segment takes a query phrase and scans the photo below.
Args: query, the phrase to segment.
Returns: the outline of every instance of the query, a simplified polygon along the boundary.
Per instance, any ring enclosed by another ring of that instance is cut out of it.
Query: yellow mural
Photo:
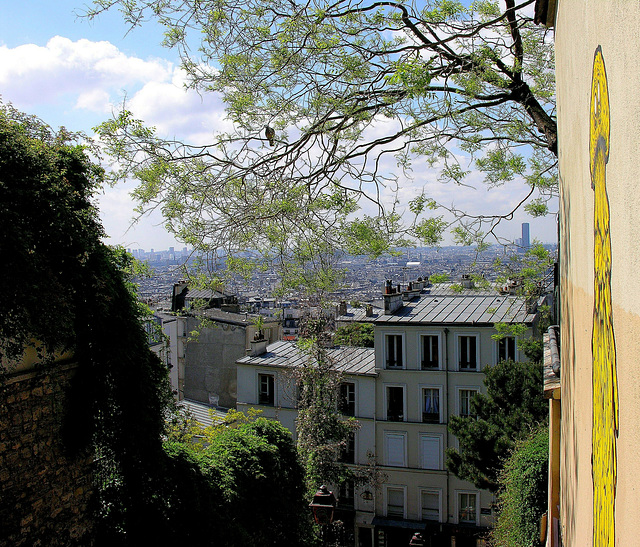
[[[610,117],[607,78],[602,50],[599,45],[595,53],[591,88],[590,135],[591,180],[594,193],[594,306],[592,340],[593,364],[592,378],[593,388],[592,460],[593,488],[593,545],[599,547],[615,545],[615,503],[617,472],[617,459],[616,444],[618,433],[618,393],[616,363],[616,352],[612,314],[610,213],[606,184],[606,165],[609,159]]]

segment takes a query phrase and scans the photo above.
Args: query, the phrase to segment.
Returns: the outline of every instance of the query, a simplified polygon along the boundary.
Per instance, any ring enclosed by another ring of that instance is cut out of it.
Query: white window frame
[[[507,360],[510,359],[517,362],[519,360],[518,337],[514,336],[506,336],[502,339],[511,338],[514,340],[514,357],[507,357]],[[498,364],[500,361],[499,348],[501,340],[495,340],[494,352],[494,364]]]
[[[407,487],[404,485],[385,485],[383,502],[384,506],[384,513],[385,517],[400,518],[400,517],[396,515],[389,515],[388,510],[389,490],[394,490],[398,491],[401,490],[403,494],[403,515],[401,518],[406,519],[407,511]]]
[[[420,417],[419,419],[421,423],[430,424],[442,424],[443,422],[444,401],[443,396],[443,385],[437,385],[419,384],[419,396],[418,407],[420,410]],[[439,394],[439,417],[438,422],[423,422],[424,402],[424,389],[432,389],[438,390]]]
[[[455,362],[456,370],[462,372],[479,372],[481,367],[480,362],[480,355],[481,351],[480,344],[480,334],[476,332],[461,332],[455,334]],[[475,337],[476,341],[475,356],[475,368],[464,368],[460,366],[460,346],[462,337]]]
[[[339,390],[340,392],[341,404],[342,402],[342,384],[349,384],[353,385],[353,389],[354,413],[346,416],[352,416],[354,417],[358,415],[358,388],[356,380],[349,378],[345,378],[340,384]]]
[[[437,434],[421,433],[419,437],[420,468],[423,469],[435,471],[439,471],[443,470],[443,446],[444,442],[443,435]],[[436,439],[438,442],[438,463],[436,468],[429,468],[424,466],[423,439],[425,438]]]
[[[458,386],[456,390],[457,391],[456,404],[456,415],[461,416],[468,416],[471,414],[461,414],[461,395],[463,391],[473,391],[476,393],[480,393],[480,389],[476,386]],[[469,404],[470,406],[470,401]]]
[[[442,370],[443,366],[443,353],[442,340],[441,333],[437,332],[421,332],[418,339],[419,349],[419,357],[418,370]],[[422,368],[422,364],[424,360],[424,344],[423,337],[436,337],[438,345],[438,354],[437,365],[436,367]]]
[[[384,350],[382,356],[383,360],[383,364],[382,368],[386,370],[402,370],[406,369],[406,353],[405,332],[386,332],[383,334],[384,346]],[[400,337],[400,345],[402,354],[401,359],[401,365],[397,367],[389,367],[387,363],[387,357],[389,348],[388,339],[389,336],[396,336]]]
[[[384,431],[384,461],[386,466],[393,467],[399,467],[397,468],[407,467],[407,431],[389,431]],[[402,464],[398,465],[394,463],[390,463],[389,456],[389,441],[391,437],[401,437],[403,445]]]
[[[426,488],[420,488],[419,491],[420,515],[420,519],[424,522],[435,522],[434,520],[428,519],[423,519],[423,512],[424,508],[423,503],[423,494],[426,493],[430,494],[434,494],[438,496],[438,515],[437,522],[442,522],[442,489]]]
[[[388,384],[383,384],[384,393],[383,391],[384,416],[384,420],[388,422],[388,388],[402,388],[403,392],[403,419],[393,422],[399,423],[407,421],[407,389],[406,384],[395,384],[392,383]]]
[[[256,400],[259,405],[266,406],[277,406],[277,386],[277,381],[276,374],[272,372],[256,371]],[[273,378],[273,404],[267,404],[260,402],[261,386],[261,376],[269,376]]]
[[[478,526],[480,522],[480,496],[478,491],[472,490],[455,490],[455,505],[456,509],[455,516],[455,522],[459,524],[473,524]],[[460,495],[474,495],[476,500],[475,515],[475,522],[464,521],[460,520]]]

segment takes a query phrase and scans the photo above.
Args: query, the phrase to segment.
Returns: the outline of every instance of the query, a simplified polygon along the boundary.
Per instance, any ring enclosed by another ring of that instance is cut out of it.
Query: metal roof
[[[308,356],[294,342],[278,341],[268,346],[265,353],[257,356],[247,356],[240,359],[236,363],[258,366],[263,366],[289,368],[301,366],[307,362]],[[375,354],[373,348],[351,347],[339,347],[327,348],[328,357],[333,361],[335,369],[345,374],[362,375],[375,375]]]
[[[376,324],[384,323],[421,324],[462,324],[466,325],[485,324],[491,324],[499,322],[512,323],[524,323],[531,324],[536,317],[536,313],[529,313],[527,309],[526,300],[521,297],[491,293],[479,293],[468,292],[460,295],[425,294],[413,301],[404,302],[403,307],[389,315],[381,315],[375,320]]]

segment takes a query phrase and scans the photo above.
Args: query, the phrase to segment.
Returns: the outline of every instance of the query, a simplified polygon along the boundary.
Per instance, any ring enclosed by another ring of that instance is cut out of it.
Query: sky
[[[70,130],[93,134],[92,128],[109,118],[125,98],[135,117],[156,128],[161,135],[204,141],[225,124],[224,103],[215,95],[201,96],[183,89],[183,81],[176,53],[161,47],[162,31],[152,22],[130,31],[116,11],[103,14],[91,21],[79,16],[87,7],[81,0],[0,0],[0,98],[24,112],[36,115],[54,128],[63,126]],[[159,250],[184,246],[164,230],[160,214],[148,216],[132,226],[135,204],[129,195],[136,183],[132,182],[105,189],[98,199],[101,218],[108,236],[107,243],[134,249]],[[480,184],[475,190],[439,184],[434,173],[418,173],[413,181],[404,180],[399,198],[410,199],[422,190],[442,203],[451,203],[470,212],[507,211],[526,191],[523,184],[515,182],[488,193]],[[556,242],[556,221],[553,215],[540,219],[533,219],[520,210],[512,222],[499,230],[502,236],[513,239],[520,237],[521,222],[530,222],[531,238],[544,242]]]

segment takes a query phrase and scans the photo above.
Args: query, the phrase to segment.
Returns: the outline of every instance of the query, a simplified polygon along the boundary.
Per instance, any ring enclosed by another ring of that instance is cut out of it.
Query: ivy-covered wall
[[[8,375],[0,379],[0,546],[89,546],[92,527],[88,505],[92,493],[91,458],[86,456],[70,456],[65,453],[60,434],[71,379],[75,373],[77,364],[59,363],[48,367],[46,371],[32,371]]]

